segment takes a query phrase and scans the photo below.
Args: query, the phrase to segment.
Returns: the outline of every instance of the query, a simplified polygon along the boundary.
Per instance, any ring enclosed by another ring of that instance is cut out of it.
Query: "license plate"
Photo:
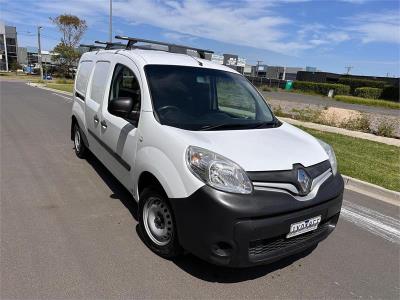
[[[289,238],[315,230],[318,226],[321,221],[321,216],[317,216],[303,221],[291,224],[290,228],[290,232],[287,234],[286,238]]]

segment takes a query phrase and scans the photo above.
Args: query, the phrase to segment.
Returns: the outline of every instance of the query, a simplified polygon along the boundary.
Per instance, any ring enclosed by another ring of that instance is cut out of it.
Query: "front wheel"
[[[182,250],[179,244],[178,239],[176,225],[174,218],[173,212],[167,200],[167,197],[155,187],[154,187],[144,189],[140,196],[139,211],[139,225],[140,231],[147,246],[155,253],[165,258],[171,259],[181,254]]]
[[[76,155],[80,158],[84,158],[87,152],[87,149],[83,141],[82,136],[81,130],[77,124],[75,124],[74,127],[74,148]]]

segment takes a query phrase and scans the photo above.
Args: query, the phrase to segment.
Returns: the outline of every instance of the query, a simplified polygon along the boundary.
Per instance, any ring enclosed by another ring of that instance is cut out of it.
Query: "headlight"
[[[337,173],[337,162],[335,154],[333,148],[328,144],[318,139],[318,141],[322,147],[323,147],[329,158],[333,174],[336,175]]]
[[[189,146],[186,153],[187,166],[192,173],[203,182],[216,189],[228,192],[244,194],[250,194],[252,191],[252,184],[244,170],[238,165],[232,161],[211,151],[201,148],[193,146]]]

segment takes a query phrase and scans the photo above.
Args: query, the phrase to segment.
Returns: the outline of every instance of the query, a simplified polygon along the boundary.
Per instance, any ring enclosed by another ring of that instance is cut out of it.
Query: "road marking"
[[[56,93],[52,93],[52,94],[63,98],[69,101],[66,102],[71,103],[72,102],[72,98],[66,96]]]
[[[400,244],[400,221],[396,219],[365,207],[352,203],[348,201],[344,200],[343,205],[341,211],[341,215],[345,220],[350,222],[374,234],[394,243]]]

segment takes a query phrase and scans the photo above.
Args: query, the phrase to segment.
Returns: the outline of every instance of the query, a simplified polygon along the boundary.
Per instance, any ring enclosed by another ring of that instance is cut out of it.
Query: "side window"
[[[91,93],[90,97],[95,101],[100,104],[101,104],[104,98],[105,89],[106,89],[107,80],[109,73],[110,66],[110,62],[102,61],[100,61],[96,63],[91,86]]]
[[[243,86],[235,84],[232,80],[226,80],[222,78],[217,78],[216,84],[218,103],[219,110],[240,117],[244,117],[250,119],[256,119],[256,105],[255,100],[251,94]]]
[[[78,92],[84,96],[86,95],[87,87],[88,82],[90,74],[92,70],[93,62],[91,61],[82,61],[79,66],[79,70],[76,79],[76,91]]]
[[[133,111],[140,111],[141,98],[140,100],[141,95],[139,83],[137,79],[132,70],[125,66],[121,64],[117,64],[115,68],[111,85],[110,93],[109,98],[109,103],[115,99],[127,97],[132,98],[134,102]]]

